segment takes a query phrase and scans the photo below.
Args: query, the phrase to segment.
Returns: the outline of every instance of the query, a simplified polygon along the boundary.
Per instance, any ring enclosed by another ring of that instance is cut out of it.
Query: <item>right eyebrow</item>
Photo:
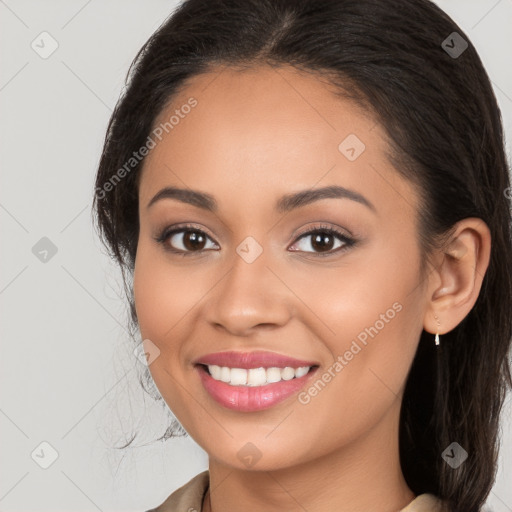
[[[184,189],[176,187],[165,187],[158,192],[148,203],[147,208],[151,207],[155,203],[160,200],[167,198],[168,199],[175,199],[180,201],[215,213],[218,209],[217,201],[209,194],[189,189]]]

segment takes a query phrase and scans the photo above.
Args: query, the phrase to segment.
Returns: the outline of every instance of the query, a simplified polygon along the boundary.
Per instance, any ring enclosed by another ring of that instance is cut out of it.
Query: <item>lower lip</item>
[[[202,364],[197,367],[203,386],[214,400],[224,407],[242,412],[249,412],[267,409],[285,400],[289,397],[299,392],[316,371],[316,367],[312,369],[304,376],[286,381],[282,380],[281,381],[260,386],[233,386],[224,382],[213,379]]]

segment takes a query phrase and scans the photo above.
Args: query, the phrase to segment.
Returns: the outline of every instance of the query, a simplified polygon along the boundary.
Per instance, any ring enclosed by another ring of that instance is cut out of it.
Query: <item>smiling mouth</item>
[[[295,367],[262,367],[246,369],[242,368],[234,368],[216,365],[197,364],[198,366],[212,378],[216,381],[223,382],[232,386],[258,387],[277,383],[283,381],[288,381],[303,377],[318,368],[318,365]]]

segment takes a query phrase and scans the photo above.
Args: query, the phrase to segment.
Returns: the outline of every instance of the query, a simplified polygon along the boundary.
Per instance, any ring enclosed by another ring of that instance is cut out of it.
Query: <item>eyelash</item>
[[[335,228],[324,225],[320,225],[299,234],[295,240],[294,244],[303,238],[311,235],[320,233],[323,234],[334,235],[344,243],[342,247],[322,253],[318,252],[300,251],[292,251],[295,252],[305,252],[308,254],[314,254],[315,256],[324,257],[344,252],[357,244],[357,240],[348,236]],[[166,241],[173,235],[178,233],[190,231],[199,233],[211,239],[207,233],[190,224],[184,224],[175,226],[171,228],[167,227],[162,230],[160,234],[154,237],[155,241],[163,245],[165,250],[181,256],[193,256],[206,250],[192,251],[185,251],[174,249],[166,245]]]

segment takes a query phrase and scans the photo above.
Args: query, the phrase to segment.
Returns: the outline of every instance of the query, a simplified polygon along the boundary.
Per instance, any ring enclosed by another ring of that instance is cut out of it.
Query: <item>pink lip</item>
[[[211,365],[215,365],[233,368],[249,369],[262,367],[266,368],[273,367],[283,368],[287,367],[291,367],[295,368],[307,366],[318,366],[318,362],[300,360],[268,351],[236,352],[231,351],[229,352],[222,352],[209,354],[201,357],[194,361],[195,364]]]
[[[317,362],[301,360],[266,351],[236,352],[231,351],[208,354],[199,358],[194,362],[204,388],[214,400],[224,407],[242,412],[247,412],[263,410],[278,404],[302,389],[311,378],[319,366]],[[223,367],[248,369],[261,367],[266,368],[274,367],[281,368],[290,367],[295,368],[309,366],[314,367],[304,376],[286,381],[282,381],[261,386],[235,386],[213,379],[205,367],[209,365],[217,365]]]
[[[250,412],[263,410],[271,407],[283,401],[301,390],[316,372],[317,368],[312,368],[309,373],[299,378],[294,378],[290,380],[267,384],[262,386],[233,386],[224,382],[218,381],[212,378],[205,367],[199,364],[196,367],[203,385],[206,390],[214,400],[224,407],[241,412]]]

